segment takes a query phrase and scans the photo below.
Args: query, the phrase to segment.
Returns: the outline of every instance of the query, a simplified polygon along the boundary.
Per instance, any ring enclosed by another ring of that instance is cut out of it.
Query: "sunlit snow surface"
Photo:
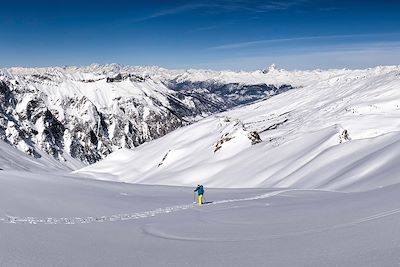
[[[400,67],[378,67],[373,69],[361,70],[341,70],[298,72],[275,71],[263,75],[276,82],[289,83],[298,87],[264,101],[216,115],[189,126],[177,130],[159,139],[131,150],[121,150],[112,154],[103,161],[77,171],[86,174],[93,174],[94,178],[146,184],[191,185],[201,183],[208,187],[230,188],[235,187],[287,187],[355,191],[377,188],[398,182],[400,167]],[[258,131],[263,142],[253,145],[247,135],[253,131]],[[258,74],[237,74],[244,79]],[[226,138],[221,146],[215,151],[219,140]],[[229,74],[220,73],[224,77]]]
[[[399,183],[400,163],[399,105],[400,99],[400,67],[385,67],[358,71],[339,70],[335,71],[294,73],[276,71],[276,79],[292,79],[291,84],[297,83],[298,88],[264,101],[211,117],[132,150],[122,150],[112,154],[105,160],[79,171],[79,175],[67,173],[64,166],[49,157],[34,159],[0,141],[0,253],[0,266],[316,266],[397,266],[400,261],[400,187]],[[204,184],[206,205],[200,207],[193,203],[195,196],[193,190],[198,183]],[[247,135],[253,131],[258,131],[263,142],[252,145]]]
[[[398,185],[361,193],[347,193],[313,190],[267,189],[206,189],[206,201],[211,203],[200,207],[192,203],[194,197],[192,188],[182,187],[152,186],[108,182],[57,175],[3,171],[0,175],[0,257],[2,266],[160,266],[284,266],[396,266],[399,261],[399,239],[400,207],[398,200],[400,189]],[[196,261],[200,254],[201,262]]]

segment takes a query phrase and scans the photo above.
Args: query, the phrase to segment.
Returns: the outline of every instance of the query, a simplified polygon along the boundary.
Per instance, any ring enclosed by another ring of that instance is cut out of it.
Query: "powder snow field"
[[[280,82],[290,81],[296,88],[267,100],[210,117],[131,150],[121,150],[111,154],[104,160],[71,174],[63,164],[43,155],[39,160],[31,157],[0,141],[0,266],[290,266],[398,266],[400,261],[400,225],[399,141],[400,67],[380,67],[375,69],[296,72],[270,70],[269,76]],[[205,184],[207,205],[200,207],[192,203],[195,197],[193,190],[198,183]],[[217,74],[204,71],[194,76],[200,79]],[[234,75],[219,73],[221,79]],[[240,77],[256,75],[239,73]]]
[[[209,266],[397,266],[399,262],[400,235],[398,226],[400,222],[399,185],[393,185],[385,188],[359,193],[345,193],[315,190],[267,189],[206,189],[206,200],[214,202],[201,207],[192,204],[194,188],[138,185],[101,181],[56,174],[38,174],[14,171],[0,171],[0,266]]]
[[[303,72],[289,72],[272,69],[266,76],[282,83],[286,82],[299,87],[263,101],[213,116],[173,132],[163,137],[131,150],[119,150],[102,161],[79,170],[78,173],[91,174],[94,178],[146,184],[161,184],[181,186],[191,186],[200,182],[207,187],[229,188],[260,187],[268,188],[273,187],[310,188],[349,191],[357,191],[377,188],[399,182],[400,162],[400,67],[378,67],[373,69],[361,70],[342,70]],[[253,145],[249,135],[253,132],[257,132],[263,141]]]

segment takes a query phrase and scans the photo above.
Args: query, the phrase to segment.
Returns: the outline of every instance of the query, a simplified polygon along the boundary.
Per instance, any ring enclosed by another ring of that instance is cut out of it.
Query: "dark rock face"
[[[119,73],[112,77],[107,77],[106,80],[107,83],[120,82],[128,79],[133,82],[143,82],[149,77],[143,77],[139,75],[133,74],[125,74]],[[89,82],[94,82],[94,80],[85,80]]]
[[[224,84],[215,81],[195,82],[179,82],[175,80],[165,80],[161,82],[154,82],[150,76],[133,73],[120,73],[109,76],[91,76],[75,79],[61,74],[47,73],[28,75],[6,75],[0,71],[0,138],[24,152],[35,157],[40,157],[42,151],[63,162],[71,157],[88,164],[97,162],[118,148],[133,148],[143,143],[160,137],[192,121],[196,118],[205,116],[272,96],[291,89],[290,85],[277,86],[267,84],[247,85],[234,83]],[[108,91],[99,96],[103,101],[93,101],[93,95],[86,94],[89,86],[94,86],[116,92],[111,99]],[[140,89],[140,96],[124,93],[124,89],[114,89],[121,85]],[[258,138],[254,134],[254,143],[258,142]]]
[[[253,131],[248,134],[248,138],[251,140],[251,144],[254,145],[262,142],[262,140],[259,135],[258,132],[254,131]]]
[[[339,143],[343,143],[348,141],[351,140],[350,136],[348,132],[348,130],[344,129],[341,133],[339,137]]]
[[[123,80],[123,78],[121,74],[118,74],[114,77],[108,77],[106,81],[106,82],[110,83],[111,82],[119,82]]]
[[[119,109],[113,110],[101,110],[85,96],[69,96],[58,99],[36,88],[38,81],[33,82],[32,79],[50,81],[42,76],[26,77],[27,83],[18,84],[0,81],[0,138],[30,155],[40,157],[39,149],[61,161],[65,160],[66,154],[87,164],[91,164],[103,158],[118,148],[132,148],[146,142],[162,136],[187,123],[174,112],[173,108],[165,107],[154,98],[152,105],[157,106],[151,110],[147,108],[148,103],[143,103],[132,97],[120,97],[112,102]]]
[[[274,85],[262,84],[248,85],[236,83],[221,84],[221,83],[210,80],[201,82],[191,82],[187,81],[181,82],[174,80],[167,84],[172,89],[182,94],[187,97],[191,97],[198,100],[202,103],[208,103],[209,108],[217,109],[214,111],[223,111],[237,106],[251,103],[261,99],[265,99],[288,90],[293,89],[291,85],[282,85],[278,87]]]
[[[214,153],[215,153],[221,149],[223,144],[231,140],[236,137],[229,136],[229,133],[227,133],[223,135],[214,146]]]

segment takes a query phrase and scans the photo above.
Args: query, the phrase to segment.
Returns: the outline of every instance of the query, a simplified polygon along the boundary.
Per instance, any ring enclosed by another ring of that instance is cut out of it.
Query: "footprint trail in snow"
[[[180,205],[157,209],[149,211],[130,213],[110,215],[108,216],[100,216],[78,217],[72,217],[68,218],[66,217],[56,218],[48,217],[50,218],[27,217],[8,216],[4,218],[0,218],[0,223],[19,224],[83,224],[101,222],[109,222],[131,220],[153,217],[157,215],[180,211],[190,209],[197,207],[197,204],[187,204],[185,205]],[[256,200],[271,197],[279,194],[285,192],[292,191],[294,190],[282,190],[280,191],[276,191],[269,193],[246,198],[232,199],[216,201],[205,205],[215,205],[235,202]]]
[[[130,213],[118,214],[106,216],[73,217],[50,218],[28,217],[23,217],[9,216],[0,218],[0,223],[15,224],[63,224],[61,225],[70,224],[83,224],[94,223],[109,222],[131,220],[153,217],[158,215],[171,213],[195,208],[198,204],[188,204],[184,205],[179,205],[147,211]],[[231,199],[216,201],[203,206],[212,205],[217,205],[236,202],[249,201],[268,198],[284,193],[294,191],[321,191],[317,190],[287,189],[289,190],[281,190],[246,198]],[[340,228],[350,226],[369,221],[378,219],[400,213],[400,209],[395,209],[372,215],[368,217],[359,219],[351,222],[342,224],[335,227],[330,227],[330,229]]]

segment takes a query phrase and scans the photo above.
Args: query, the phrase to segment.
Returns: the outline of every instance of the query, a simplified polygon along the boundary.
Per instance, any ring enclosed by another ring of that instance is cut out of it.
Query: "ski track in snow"
[[[147,211],[141,212],[118,214],[107,216],[72,217],[69,218],[65,217],[57,218],[19,217],[7,215],[7,217],[0,218],[0,223],[13,224],[30,224],[34,225],[39,224],[60,225],[68,225],[81,224],[96,223],[120,221],[141,219],[146,218],[153,217],[157,215],[170,213],[194,208],[198,207],[197,204],[188,204],[184,205],[179,205]],[[324,228],[285,234],[284,235],[270,236],[273,238],[302,234],[312,233],[321,231],[338,229],[351,226],[370,221],[379,219],[396,214],[400,213],[400,208],[386,211],[346,223]],[[309,189],[290,189],[286,190],[281,190],[246,198],[231,199],[216,201],[208,204],[204,204],[204,206],[213,205],[217,205],[236,202],[250,201],[254,200],[263,199],[294,191],[325,191],[327,190]]]
[[[366,217],[356,220],[341,224],[330,226],[313,229],[277,234],[272,234],[265,236],[260,235],[255,238],[214,238],[206,237],[208,238],[196,237],[176,236],[176,235],[165,233],[159,230],[151,227],[153,225],[147,225],[144,229],[145,234],[155,237],[169,240],[186,241],[193,242],[191,241],[200,242],[234,242],[253,241],[268,240],[299,236],[303,235],[323,233],[323,232],[337,230],[358,225],[367,222],[379,219],[396,214],[400,213],[400,208],[379,213]]]
[[[131,220],[153,217],[157,215],[180,211],[190,209],[197,207],[197,204],[188,204],[184,205],[179,205],[163,208],[159,208],[154,210],[141,212],[118,214],[107,216],[94,216],[84,217],[56,218],[48,217],[50,218],[27,217],[19,217],[7,215],[8,216],[4,218],[0,218],[0,223],[15,224],[82,224],[100,222],[109,222]],[[270,197],[275,196],[281,193],[291,191],[297,191],[292,189],[290,190],[284,190],[276,191],[269,193],[246,198],[232,199],[216,201],[208,204],[204,204],[204,206],[222,204],[235,202],[248,201],[266,198]]]

